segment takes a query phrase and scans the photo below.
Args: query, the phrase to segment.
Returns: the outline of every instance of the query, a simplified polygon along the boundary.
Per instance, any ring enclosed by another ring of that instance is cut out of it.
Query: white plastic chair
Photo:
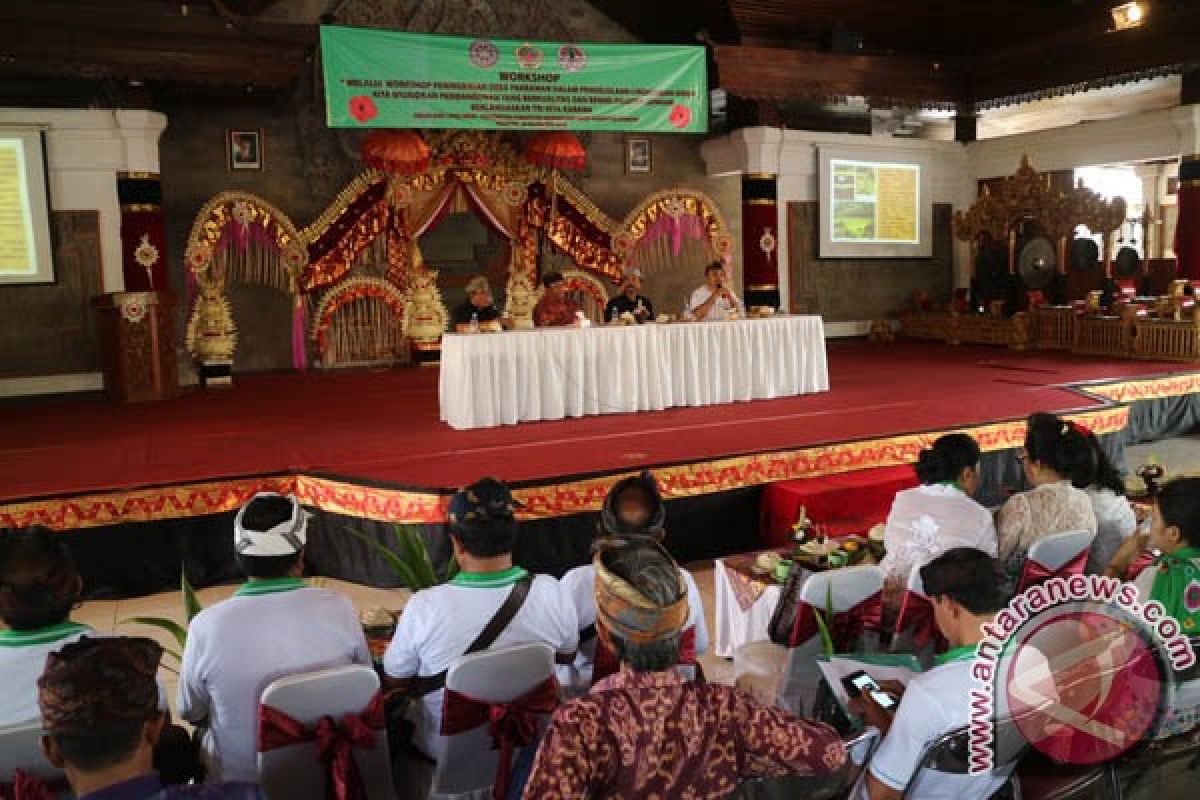
[[[824,614],[828,603],[834,614],[844,613],[882,590],[885,574],[879,566],[857,566],[829,570],[812,575],[802,586],[800,592],[800,603],[805,604]],[[790,649],[778,703],[781,707],[798,714],[807,713],[811,708],[822,676],[815,659],[823,651],[820,633]],[[871,642],[878,641],[872,637]]]
[[[544,643],[527,643],[463,656],[453,661],[447,671],[446,688],[483,702],[506,703],[522,697],[554,675],[554,650]],[[492,749],[492,740],[486,724],[474,729],[444,737],[444,745],[434,776],[429,800],[490,800],[499,760],[499,751]]]
[[[286,714],[307,727],[315,726],[324,715],[339,719],[345,714],[361,712],[371,703],[380,689],[379,677],[371,667],[354,665],[281,678],[268,685],[261,696],[261,704]],[[315,741],[258,753],[258,781],[268,800],[325,800],[325,777]],[[395,799],[386,730],[378,730],[373,747],[353,750],[368,800],[391,800]]]
[[[1089,551],[1095,534],[1085,531],[1069,531],[1048,535],[1035,542],[1028,550],[1025,560],[1034,562],[1048,570],[1057,572],[1072,560]],[[1023,568],[1021,579],[1016,591],[1021,591],[1027,587]]]
[[[8,726],[0,726],[0,784],[13,783],[17,769],[28,775],[36,776],[52,787],[52,791],[56,796],[69,797],[70,793],[54,792],[54,788],[66,788],[66,779],[64,773],[55,768],[45,759],[40,743],[43,733],[40,721]]]
[[[924,668],[928,668],[932,665],[937,637],[936,627],[926,644],[918,648],[914,641],[914,634],[908,625],[911,621],[906,614],[898,614],[895,626],[895,635],[892,646],[892,653],[913,653]],[[906,606],[911,608],[914,602],[930,606],[931,602],[924,589],[921,570],[928,562],[915,563],[910,572],[901,605],[901,611],[905,610]]]

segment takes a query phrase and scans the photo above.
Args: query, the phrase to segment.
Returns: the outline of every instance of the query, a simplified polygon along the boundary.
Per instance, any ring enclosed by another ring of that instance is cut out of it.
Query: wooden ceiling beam
[[[762,99],[847,96],[861,96],[919,103],[957,103],[965,98],[959,79],[946,68],[935,68],[934,62],[927,58],[900,56],[838,54],[809,50],[791,50],[746,46],[717,46],[713,48],[718,69],[720,87],[738,96]]]
[[[1052,32],[980,54],[962,66],[972,98],[977,101],[993,100],[1181,64],[1200,64],[1200,9],[1154,20],[1141,28],[1112,32],[1096,29]]]

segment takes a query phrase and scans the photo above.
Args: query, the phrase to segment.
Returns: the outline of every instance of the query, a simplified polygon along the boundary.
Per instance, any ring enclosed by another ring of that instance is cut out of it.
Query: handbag
[[[768,629],[770,640],[775,643],[787,647],[792,646],[791,639],[800,602],[800,592],[807,572],[795,565],[790,572],[783,586],[780,598],[770,618]]]

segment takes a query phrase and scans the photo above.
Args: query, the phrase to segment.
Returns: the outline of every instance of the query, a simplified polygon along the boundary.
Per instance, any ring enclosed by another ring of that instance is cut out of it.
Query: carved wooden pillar
[[[103,349],[104,377],[105,390],[112,399],[124,402],[145,402],[163,400],[174,396],[178,393],[177,362],[174,343],[175,329],[174,317],[175,299],[169,292],[120,292],[97,296],[92,300],[98,311],[98,331]]]

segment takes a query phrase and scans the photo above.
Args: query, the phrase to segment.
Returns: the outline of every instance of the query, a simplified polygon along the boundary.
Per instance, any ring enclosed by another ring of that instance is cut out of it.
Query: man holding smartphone
[[[925,771],[917,775],[922,754],[936,738],[967,725],[970,715],[971,668],[977,645],[982,638],[982,626],[991,621],[1007,602],[1003,579],[996,561],[982,551],[971,548],[955,548],[945,553],[920,569],[924,587],[933,604],[936,624],[951,647],[937,659],[935,668],[915,676],[906,687],[886,680],[880,688],[865,672],[853,684],[861,693],[851,706],[862,715],[867,725],[878,728],[883,738],[856,790],[857,800],[897,800],[912,781],[909,797],[921,800],[985,800],[1007,781],[1008,771],[980,775],[954,774]],[[849,682],[861,674],[846,676]]]

